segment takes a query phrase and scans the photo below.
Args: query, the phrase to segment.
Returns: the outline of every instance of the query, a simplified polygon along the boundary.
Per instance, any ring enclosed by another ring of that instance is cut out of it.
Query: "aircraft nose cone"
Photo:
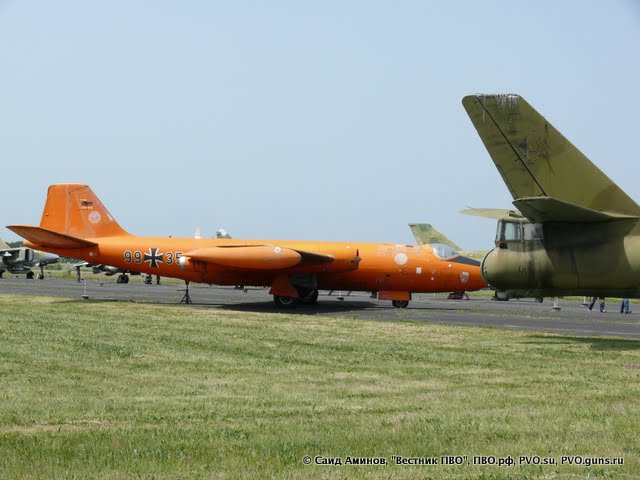
[[[486,283],[492,288],[498,290],[503,290],[523,287],[527,283],[526,272],[521,265],[521,262],[517,254],[508,250],[496,248],[487,253],[481,264],[481,273]]]
[[[487,285],[491,286],[495,286],[495,282],[499,277],[499,275],[496,276],[497,267],[496,264],[496,251],[497,250],[493,249],[486,254],[481,263],[481,274]]]
[[[58,255],[49,253],[44,253],[44,256],[43,261],[47,263],[56,263],[58,262],[60,258]]]

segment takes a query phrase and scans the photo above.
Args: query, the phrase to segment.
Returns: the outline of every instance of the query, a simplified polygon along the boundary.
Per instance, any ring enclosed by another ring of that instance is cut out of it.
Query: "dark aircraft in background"
[[[51,264],[58,263],[60,259],[58,255],[40,251],[25,247],[20,247],[12,248],[0,238],[0,279],[5,271],[14,274],[25,274],[28,279],[34,278],[34,272],[28,267],[40,267],[40,272],[37,279],[44,279],[44,266]]]
[[[497,298],[560,296],[572,295],[587,296],[640,297],[640,207],[521,97],[513,94],[493,95],[478,94],[465,97],[462,103],[512,196],[514,205],[521,215],[506,216],[499,220],[494,249],[483,259],[481,270],[486,281],[496,292]]]
[[[82,282],[82,277],[81,268],[91,268],[93,274],[99,274],[103,273],[107,276],[113,276],[118,274],[117,283],[129,283],[129,276],[126,274],[133,275],[140,275],[140,272],[133,271],[108,265],[98,264],[92,264],[83,260],[73,265],[76,270],[76,278],[78,282]]]

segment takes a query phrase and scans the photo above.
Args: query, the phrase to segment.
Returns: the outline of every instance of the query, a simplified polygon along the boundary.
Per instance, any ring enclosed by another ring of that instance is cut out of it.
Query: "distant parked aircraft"
[[[1,239],[0,240],[0,279],[5,271],[14,274],[25,274],[28,279],[34,278],[34,272],[28,267],[39,267],[41,272],[37,275],[39,279],[44,279],[44,266],[51,264],[58,263],[60,257],[54,254],[36,250],[25,247],[20,247],[12,248]]]
[[[481,261],[489,250],[463,250],[456,244],[430,224],[413,223],[408,225],[410,227],[418,245],[429,245],[440,244],[453,248],[458,254]],[[465,210],[460,213],[467,213]]]

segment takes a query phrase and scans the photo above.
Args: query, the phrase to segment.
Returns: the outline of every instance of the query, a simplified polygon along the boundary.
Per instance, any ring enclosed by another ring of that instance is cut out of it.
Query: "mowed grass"
[[[640,478],[640,359],[637,340],[573,337],[486,328],[470,328],[406,322],[370,322],[357,319],[293,314],[260,314],[217,309],[110,302],[75,301],[55,298],[0,295],[0,478],[550,478]],[[518,466],[519,455],[537,455],[559,459],[564,455],[624,458],[623,466]],[[328,466],[303,464],[304,455],[330,457],[385,457],[388,466]],[[430,457],[465,454],[469,459],[462,465],[396,466],[391,455]],[[513,456],[517,464],[509,467],[471,465],[473,455]]]

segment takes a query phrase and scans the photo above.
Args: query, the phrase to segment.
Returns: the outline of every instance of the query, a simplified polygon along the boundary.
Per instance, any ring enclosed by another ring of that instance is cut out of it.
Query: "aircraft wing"
[[[568,205],[574,210],[581,209],[604,212],[612,218],[636,218],[640,216],[640,207],[569,141],[519,95],[511,94],[477,94],[464,97],[462,103],[512,196],[527,217],[535,221],[525,205],[534,197],[549,197],[556,200],[547,204],[545,217],[554,220],[566,217]],[[588,218],[593,218],[593,214],[588,214]]]

